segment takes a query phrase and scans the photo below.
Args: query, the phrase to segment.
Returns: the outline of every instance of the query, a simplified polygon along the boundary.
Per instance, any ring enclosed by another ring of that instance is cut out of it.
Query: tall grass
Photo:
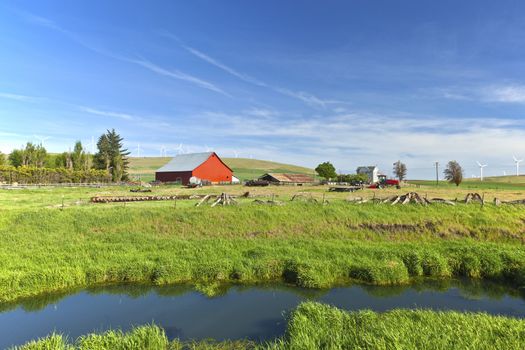
[[[267,347],[271,349],[313,349],[426,349],[438,350],[459,349],[510,349],[525,349],[525,321],[511,318],[495,316],[479,313],[440,312],[420,310],[395,310],[384,313],[369,311],[347,312],[329,306],[316,303],[303,303],[293,314],[285,337]]]
[[[212,295],[219,284],[228,282],[245,283],[284,281],[305,287],[328,287],[352,279],[372,284],[407,284],[411,278],[423,276],[437,277],[464,276],[510,282],[519,286],[525,285],[525,251],[522,244],[524,223],[522,211],[515,207],[478,209],[471,207],[390,207],[370,205],[361,206],[341,203],[328,206],[297,204],[281,207],[244,206],[240,207],[175,209],[171,208],[154,208],[94,207],[59,210],[27,210],[6,212],[0,219],[0,301],[7,301],[40,293],[114,282],[141,282],[157,284],[190,282]]]
[[[183,342],[176,339],[170,342],[166,336],[164,330],[154,325],[138,327],[127,333],[117,330],[113,330],[100,334],[94,333],[82,336],[75,341],[70,342],[66,337],[58,334],[54,334],[42,339],[32,341],[26,344],[14,347],[12,350],[184,350],[233,350],[254,349],[257,345],[248,341],[230,341],[216,342],[212,340],[194,341]]]

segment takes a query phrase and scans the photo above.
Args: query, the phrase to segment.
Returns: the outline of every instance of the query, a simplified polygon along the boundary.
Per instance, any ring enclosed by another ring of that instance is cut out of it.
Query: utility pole
[[[436,171],[436,186],[440,185],[439,184],[439,162],[436,161],[435,163]]]

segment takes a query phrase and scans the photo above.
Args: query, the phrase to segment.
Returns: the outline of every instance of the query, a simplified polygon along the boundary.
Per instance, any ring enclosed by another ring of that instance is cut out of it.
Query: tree
[[[58,168],[73,169],[73,166],[72,157],[70,152],[63,152],[55,157],[55,167]]]
[[[319,164],[315,169],[318,175],[328,180],[332,178],[336,178],[337,176],[335,168],[330,162],[326,162]]]
[[[456,186],[459,186],[463,179],[463,170],[459,163],[455,161],[449,161],[444,171],[445,179],[452,183],[456,184]]]
[[[2,166],[6,165],[6,158],[4,154],[0,151],[0,166]]]
[[[407,171],[406,165],[400,161],[398,161],[394,163],[393,171],[395,175],[399,180],[399,181],[403,181],[406,177]]]
[[[129,163],[127,157],[130,153],[128,150],[123,147],[123,138],[113,129],[107,131],[105,134],[101,135],[97,143],[98,152],[94,156],[94,167],[97,169],[104,169],[110,172],[112,176],[112,180],[116,182],[126,180],[128,176],[127,171]]]
[[[17,149],[15,149],[9,154],[8,159],[9,164],[15,167],[19,167],[23,165],[23,150]]]
[[[74,170],[85,170],[86,164],[86,160],[87,156],[83,149],[83,147],[81,141],[77,141],[75,144],[73,154],[72,152],[71,157],[72,165]]]
[[[10,164],[16,167],[25,166],[43,168],[46,164],[48,157],[46,149],[41,145],[36,145],[30,142],[29,141],[23,149],[16,149],[12,151],[8,158]]]

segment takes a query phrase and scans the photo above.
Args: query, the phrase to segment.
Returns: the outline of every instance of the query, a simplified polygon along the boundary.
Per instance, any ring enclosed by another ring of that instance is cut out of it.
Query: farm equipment
[[[380,175],[378,176],[379,180],[376,182],[367,187],[373,189],[378,189],[395,186],[398,190],[399,189],[401,188],[399,180],[392,179],[388,179],[386,175]]]
[[[245,183],[245,186],[254,187],[264,187],[269,186],[270,182],[265,180],[250,180]]]

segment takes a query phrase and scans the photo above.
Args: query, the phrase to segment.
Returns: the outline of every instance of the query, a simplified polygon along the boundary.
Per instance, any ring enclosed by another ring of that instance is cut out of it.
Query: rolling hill
[[[465,178],[460,186],[461,188],[476,189],[482,190],[483,189],[517,190],[525,190],[525,175],[519,176],[503,176],[485,177],[482,183],[479,178]],[[407,182],[417,185],[435,186],[435,180],[410,180]],[[447,186],[453,188],[456,186],[440,180],[439,185],[445,187]]]
[[[269,161],[255,159],[241,158],[221,158],[234,172],[234,175],[241,180],[246,180],[256,178],[267,172],[284,173],[314,174],[314,170],[309,168],[293,165]],[[134,178],[139,178],[144,181],[150,181],[154,179],[155,170],[167,163],[173,157],[140,157],[142,158],[129,157],[130,165],[129,174]]]

